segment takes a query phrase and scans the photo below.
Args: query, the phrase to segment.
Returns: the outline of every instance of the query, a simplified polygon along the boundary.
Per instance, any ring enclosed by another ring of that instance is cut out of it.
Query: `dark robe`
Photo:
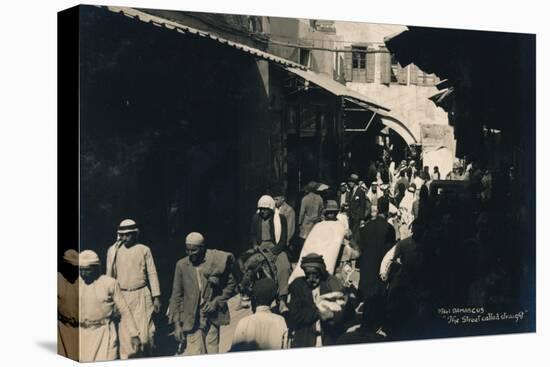
[[[372,163],[370,164],[367,172],[366,182],[370,184],[372,182],[376,181],[377,170],[376,166],[374,162],[370,162]]]
[[[372,326],[375,330],[385,323],[386,311],[386,304],[385,306],[386,294],[384,284],[380,278],[379,271],[381,262],[386,253],[392,248],[395,243],[395,229],[389,224],[385,218],[379,216],[375,219],[368,222],[359,232],[358,243],[361,251],[360,264],[360,278],[358,287],[360,296],[365,303],[365,312],[369,312],[373,317]]]
[[[358,244],[361,250],[360,265],[360,275],[359,290],[364,298],[376,292],[381,282],[379,272],[381,262],[385,254],[392,248],[395,243],[395,229],[382,217],[378,217],[368,222],[359,232]]]
[[[370,209],[371,204],[364,191],[359,187],[357,186],[348,192],[346,201],[348,205],[348,212],[349,227],[355,237],[359,231],[360,221],[367,219],[370,214]]]
[[[388,289],[387,306],[387,331],[391,333],[392,337],[396,339],[406,339],[418,335],[422,335],[422,325],[425,325],[426,315],[427,310],[425,281],[427,269],[422,248],[418,242],[412,236],[398,242],[396,246],[393,261],[399,259],[401,265],[397,266],[397,270],[394,276],[392,276]]]
[[[289,328],[294,331],[294,337],[291,344],[291,348],[306,347],[313,347],[316,343],[316,336],[315,325],[319,318],[317,310],[313,300],[312,290],[307,284],[304,277],[299,277],[292,282],[289,287],[290,301],[288,305],[289,311],[287,321]],[[339,318],[335,319],[330,324],[326,322],[321,322],[321,335],[323,345],[334,345],[338,337],[345,332],[342,317],[346,312],[341,312]],[[321,281],[320,286],[320,295],[336,291],[344,292],[342,284],[338,279],[331,275],[327,275],[327,278]]]
[[[268,220],[269,224],[270,232],[270,236],[274,245],[275,245],[272,250],[273,254],[277,255],[286,249],[288,232],[286,218],[282,215],[279,214],[281,225],[281,233],[280,238],[278,242],[275,241],[274,220],[272,215]],[[263,220],[259,214],[255,213],[253,216],[251,221],[250,236],[251,246],[260,245],[262,241],[262,222]]]

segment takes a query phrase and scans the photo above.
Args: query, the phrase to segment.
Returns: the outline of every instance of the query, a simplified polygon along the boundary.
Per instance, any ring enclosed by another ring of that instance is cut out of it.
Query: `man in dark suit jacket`
[[[305,275],[297,278],[290,284],[290,294],[289,311],[287,321],[290,329],[294,331],[294,336],[291,343],[291,348],[327,345],[334,345],[338,337],[345,332],[343,320],[346,306],[343,293],[344,289],[341,281],[327,272],[323,257],[315,253],[311,253],[302,258],[301,266],[304,271]],[[340,292],[343,305],[341,312],[333,312],[326,310],[321,311],[322,307],[318,306],[320,297],[332,292]]]
[[[363,190],[359,186],[359,177],[355,174],[351,174],[348,180],[348,185],[350,189],[347,198],[349,227],[354,237],[358,236],[359,229],[361,225],[370,215],[370,202],[367,198]]]
[[[341,209],[345,206],[347,210],[347,202],[349,190],[348,186],[346,182],[342,182],[339,187],[340,189],[337,195],[336,200],[338,204],[338,205]]]
[[[384,256],[394,246],[396,237],[394,227],[388,223],[387,218],[389,207],[389,200],[382,196],[378,201],[378,216],[374,219],[368,222],[364,227],[360,229],[357,243],[361,251],[360,262],[360,268],[359,293],[362,299],[365,303],[365,312],[371,312],[373,316],[372,326],[377,328],[381,327],[384,321],[385,313],[385,288],[379,274],[380,265]]]
[[[229,312],[227,304],[227,300],[234,295],[236,284],[233,273],[234,258],[232,254],[223,251],[206,249],[206,245],[203,237],[200,233],[192,232],[186,238],[186,248],[188,256],[178,261],[176,265],[169,311],[169,322],[175,325],[175,339],[187,347],[183,355],[192,355],[218,353],[220,325],[229,325]]]

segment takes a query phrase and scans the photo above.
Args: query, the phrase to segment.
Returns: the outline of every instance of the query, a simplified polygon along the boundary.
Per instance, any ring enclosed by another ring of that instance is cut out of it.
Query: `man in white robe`
[[[78,342],[79,338],[78,325],[78,284],[77,280],[78,276],[78,252],[73,249],[65,251],[58,274],[58,334],[57,349],[59,354],[73,360],[78,361]]]
[[[130,343],[133,349],[137,350],[141,347],[137,329],[129,308],[115,279],[104,275],[100,275],[100,261],[96,253],[90,250],[85,250],[79,255],[80,275],[78,282],[79,286],[79,301],[80,311],[79,315],[80,345],[80,362],[113,360],[117,358],[118,352],[118,340],[116,328],[113,319],[115,315],[115,308],[126,321],[124,325],[126,328],[125,333],[130,336]]]
[[[410,227],[414,219],[413,210],[412,210],[415,197],[416,188],[414,184],[411,184],[407,190],[400,204],[399,209],[400,220],[401,224],[399,228],[400,235],[398,236],[402,239],[404,239],[411,236],[412,232]]]
[[[254,314],[246,316],[239,321],[235,330],[232,343],[231,351],[275,350],[289,348],[288,329],[285,319],[282,316],[272,313],[271,307],[277,296],[278,287],[275,281],[269,278],[263,278],[256,281],[253,287],[252,301]]]
[[[151,356],[154,343],[155,326],[152,317],[153,312],[158,313],[161,307],[160,302],[160,288],[156,269],[150,248],[144,244],[136,243],[139,232],[136,224],[133,220],[125,219],[119,226],[117,233],[118,240],[109,249],[107,253],[107,260],[106,275],[116,279],[136,323],[144,355]],[[140,352],[131,348],[130,337],[127,333],[126,321],[123,317],[119,325],[120,355],[122,360]]]

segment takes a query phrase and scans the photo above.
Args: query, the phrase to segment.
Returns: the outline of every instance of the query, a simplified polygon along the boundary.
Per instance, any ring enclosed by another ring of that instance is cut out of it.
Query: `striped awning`
[[[247,45],[229,40],[218,36],[212,33],[201,30],[170,20],[135,9],[127,7],[105,6],[98,6],[104,8],[114,13],[117,13],[133,19],[159,27],[161,27],[184,34],[188,34],[208,39],[249,54],[255,57],[276,63],[286,67],[290,67],[302,70],[308,70],[305,66]]]
[[[416,139],[406,126],[397,118],[389,113],[390,109],[362,94],[350,89],[334,80],[326,75],[312,71],[302,65],[253,47],[226,39],[209,32],[195,28],[132,8],[128,7],[104,6],[97,6],[112,12],[158,27],[162,27],[182,34],[186,34],[204,38],[249,54],[255,57],[275,63],[283,67],[290,72],[308,81],[313,83],[335,95],[345,97],[350,99],[367,109],[379,115],[385,125],[395,130],[410,144],[415,143]]]
[[[306,70],[290,67],[286,67],[287,70],[296,75],[324,89],[337,96],[348,97],[367,104],[372,107],[387,111],[391,110],[370,98],[358,92],[357,92],[334,80],[330,77],[324,74],[315,72],[311,70]]]

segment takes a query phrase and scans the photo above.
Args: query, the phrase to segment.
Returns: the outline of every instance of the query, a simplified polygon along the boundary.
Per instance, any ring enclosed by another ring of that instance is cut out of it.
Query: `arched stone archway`
[[[391,116],[385,114],[380,116],[381,121],[384,125],[393,130],[399,135],[403,138],[408,145],[417,144],[419,143],[419,140],[405,124],[401,121]]]

